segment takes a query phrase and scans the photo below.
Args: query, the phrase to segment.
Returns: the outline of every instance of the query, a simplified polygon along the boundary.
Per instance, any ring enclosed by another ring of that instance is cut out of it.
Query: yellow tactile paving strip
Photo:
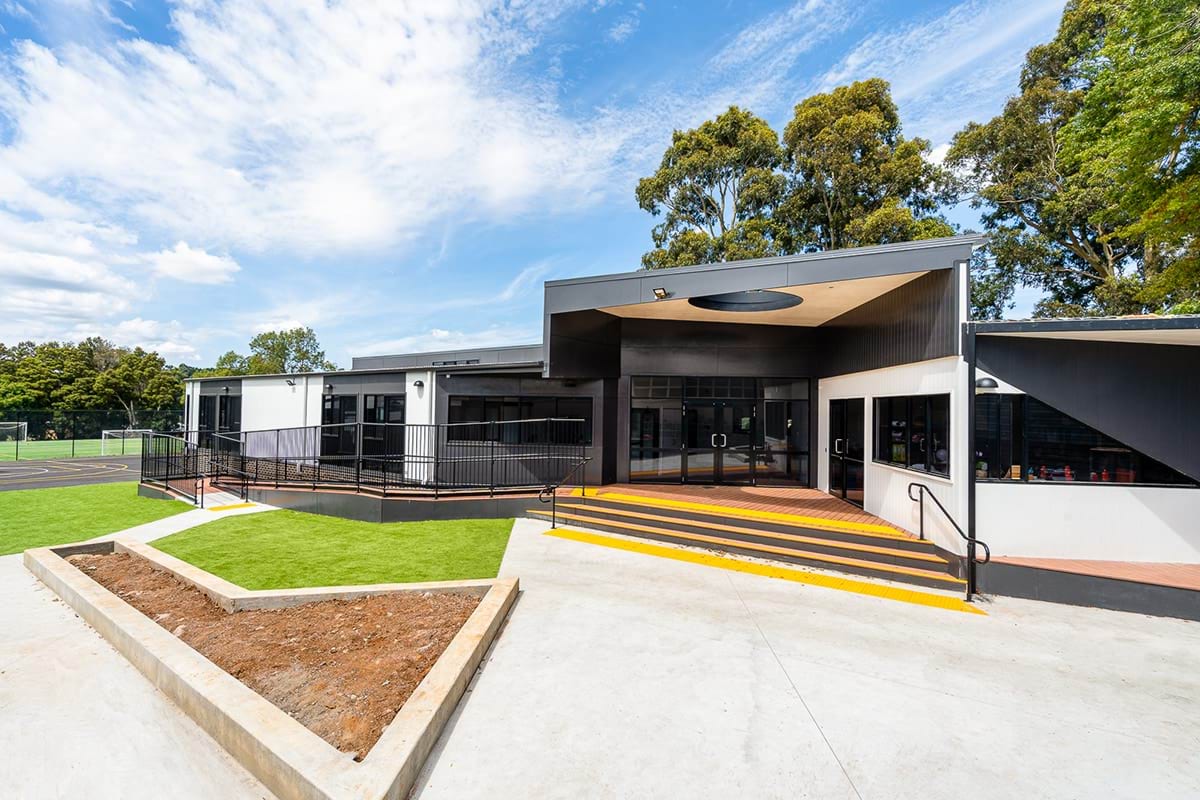
[[[956,597],[874,583],[866,581],[747,561],[731,557],[653,544],[565,528],[546,530],[546,535],[568,540],[722,569],[784,580],[917,605],[974,614],[987,615],[983,610]]]
[[[214,512],[254,507],[257,504],[249,502],[228,504],[210,507],[207,510]]]
[[[708,504],[688,501],[588,489],[587,497],[628,504],[691,511],[730,518],[754,519],[817,529],[853,533],[884,538],[912,540],[911,536],[889,526],[761,510],[741,508],[736,506]],[[576,497],[581,496],[581,490],[575,488],[570,495]]]

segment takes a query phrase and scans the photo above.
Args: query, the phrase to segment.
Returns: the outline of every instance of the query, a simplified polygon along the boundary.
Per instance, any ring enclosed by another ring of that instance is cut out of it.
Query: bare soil
[[[328,600],[285,609],[225,612],[202,593],[142,559],[125,554],[73,556],[68,561],[277,706],[338,749],[362,759],[477,606],[479,597],[446,593],[410,593],[388,594],[348,601]]]

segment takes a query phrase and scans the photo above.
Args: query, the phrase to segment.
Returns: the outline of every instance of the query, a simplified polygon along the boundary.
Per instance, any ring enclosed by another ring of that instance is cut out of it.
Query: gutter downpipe
[[[976,433],[975,429],[976,401],[976,332],[974,323],[968,321],[964,326],[964,340],[963,345],[967,363],[968,402],[967,425],[968,473],[967,494],[967,600],[969,603],[973,595],[977,593],[976,536]]]

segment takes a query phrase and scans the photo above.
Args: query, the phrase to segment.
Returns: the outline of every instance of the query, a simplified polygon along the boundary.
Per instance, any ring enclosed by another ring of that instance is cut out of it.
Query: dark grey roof
[[[543,347],[539,344],[461,349],[419,353],[353,357],[352,365],[354,370],[381,369],[447,368],[477,366],[502,366],[540,364]]]
[[[654,288],[665,288],[675,299],[752,289],[766,289],[951,268],[968,259],[975,248],[987,241],[984,235],[969,234],[950,237],[776,257],[592,276],[546,282],[545,314],[654,302]]]

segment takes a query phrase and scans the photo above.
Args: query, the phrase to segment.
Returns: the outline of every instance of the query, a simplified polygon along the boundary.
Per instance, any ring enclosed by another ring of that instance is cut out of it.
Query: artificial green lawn
[[[0,492],[0,555],[15,553],[29,548],[77,542],[192,510],[192,506],[177,501],[157,500],[137,496],[136,482],[122,482],[72,487],[6,491]]]
[[[122,439],[114,438],[106,441],[99,439],[55,440],[0,441],[0,461],[57,459],[108,456],[133,455],[140,454],[142,441],[140,437]]]
[[[388,523],[361,522],[286,510],[279,510],[220,519],[152,542],[154,547],[250,590],[320,586],[490,578],[496,577],[514,520],[497,519]]]

